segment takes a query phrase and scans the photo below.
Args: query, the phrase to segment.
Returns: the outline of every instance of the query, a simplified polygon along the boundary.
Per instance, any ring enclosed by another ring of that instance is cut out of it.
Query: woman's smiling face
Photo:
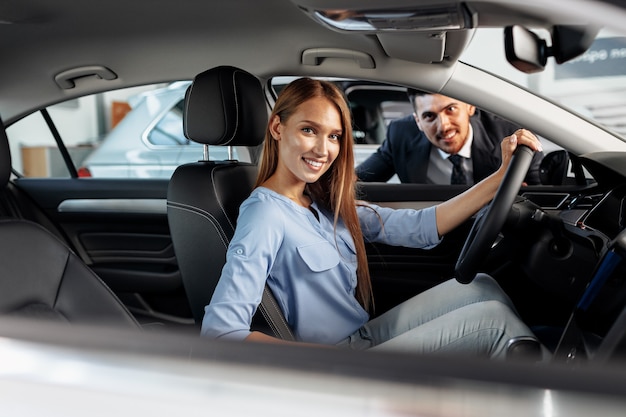
[[[342,121],[339,111],[330,100],[320,97],[315,97],[302,103],[287,120],[280,120],[279,116],[274,116],[270,122],[270,126],[274,140],[278,140],[279,158],[276,174],[290,176],[295,182],[312,183],[318,180],[330,167],[338,155],[343,132]]]

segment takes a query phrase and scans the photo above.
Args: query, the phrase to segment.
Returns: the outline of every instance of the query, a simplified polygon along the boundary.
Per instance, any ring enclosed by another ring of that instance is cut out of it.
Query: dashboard
[[[597,335],[602,339],[615,330],[614,325],[625,312],[626,298],[626,179],[622,174],[596,160],[588,166],[593,168],[595,182],[584,186],[556,186],[554,192],[542,187],[526,191],[520,196],[532,203],[524,225],[525,233],[532,234],[528,258],[523,263],[529,277],[541,286],[557,296],[571,300],[573,307],[568,332],[578,332],[580,340],[590,340],[588,336],[582,337],[582,333]],[[621,333],[615,337],[614,349],[625,344],[624,337]],[[534,222],[540,225],[533,234],[532,227]],[[575,331],[570,328],[575,321]]]

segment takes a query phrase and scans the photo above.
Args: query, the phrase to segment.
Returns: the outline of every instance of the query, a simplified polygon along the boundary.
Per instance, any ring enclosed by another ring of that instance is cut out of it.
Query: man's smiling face
[[[456,154],[462,148],[468,137],[469,132],[470,118],[475,113],[475,107],[471,105],[449,97],[438,94],[426,94],[415,96],[415,112],[414,116],[418,126],[424,133],[432,144],[448,154]]]

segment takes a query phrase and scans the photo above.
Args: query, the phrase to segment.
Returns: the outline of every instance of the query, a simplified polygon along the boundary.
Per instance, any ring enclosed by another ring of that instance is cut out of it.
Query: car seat
[[[204,315],[204,308],[210,301],[221,274],[230,240],[233,236],[240,206],[253,189],[258,170],[256,165],[231,159],[227,160],[211,161],[208,154],[208,146],[244,146],[255,147],[262,144],[268,119],[268,108],[260,81],[253,75],[241,69],[228,66],[220,66],[198,74],[186,91],[183,124],[185,136],[189,139],[204,145],[204,160],[179,166],[170,179],[167,198],[167,211],[173,245],[185,289],[195,322],[200,325]],[[294,338],[267,285],[254,322],[254,328],[284,339]]]
[[[11,200],[10,180],[12,165],[9,145],[4,126],[0,120],[0,197],[2,210],[0,214],[0,268],[2,272],[0,279],[0,314],[22,317],[37,318],[79,324],[103,324],[139,328],[139,324],[117,297],[95,273],[57,236],[36,222],[20,218],[20,211],[16,200]]]

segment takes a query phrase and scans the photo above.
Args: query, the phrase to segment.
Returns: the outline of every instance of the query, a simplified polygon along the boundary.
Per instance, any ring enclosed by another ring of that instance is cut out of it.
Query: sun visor
[[[383,48],[388,56],[399,59],[416,62],[423,63],[442,62],[445,56],[446,32],[439,32],[435,33],[390,33],[378,34],[377,36]]]

